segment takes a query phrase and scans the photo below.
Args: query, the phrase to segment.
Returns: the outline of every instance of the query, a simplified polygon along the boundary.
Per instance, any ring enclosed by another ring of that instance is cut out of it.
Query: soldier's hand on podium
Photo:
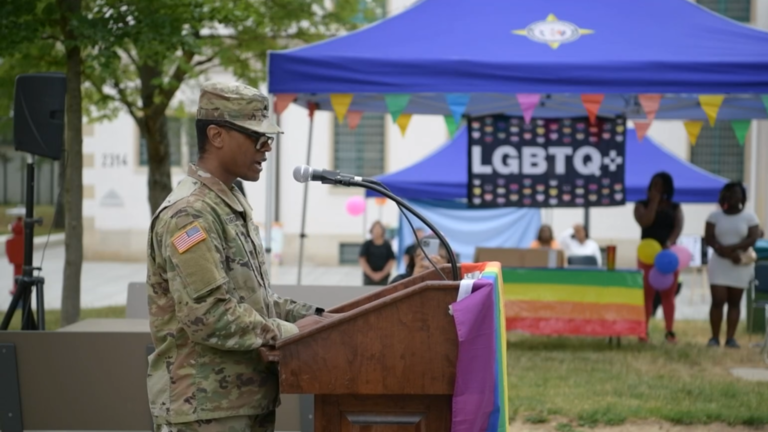
[[[295,324],[298,328],[300,332],[302,332],[321,324],[323,322],[329,320],[324,316],[310,315],[296,322]]]

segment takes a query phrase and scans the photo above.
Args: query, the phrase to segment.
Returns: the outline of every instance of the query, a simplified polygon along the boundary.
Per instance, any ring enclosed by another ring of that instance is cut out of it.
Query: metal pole
[[[756,213],[757,187],[757,167],[758,153],[757,149],[758,145],[758,132],[757,134],[758,123],[756,120],[752,120],[750,135],[749,168],[749,182],[748,195],[749,197],[747,207],[751,212]]]
[[[280,166],[281,162],[280,141],[280,135],[278,135],[276,147],[274,150],[274,160],[273,164],[275,172],[274,201],[274,217],[276,222],[280,222],[280,185],[281,177],[280,175],[281,171]],[[276,120],[278,127],[281,127],[281,115],[277,115]]]
[[[590,231],[590,209],[587,205],[584,208],[584,227],[588,235],[589,235]]]
[[[297,277],[297,285],[301,285],[304,250],[304,240],[306,236],[305,232],[308,186],[309,182],[304,183],[301,226],[300,233],[300,242],[299,259]],[[306,166],[310,166],[314,117],[314,108],[311,106],[312,102],[310,102],[309,110],[310,120],[308,138]]]
[[[277,163],[273,160],[272,164],[267,166],[266,177],[266,188],[265,211],[265,249],[267,273],[271,275],[272,234],[273,207],[274,197],[273,177],[275,171],[274,164]],[[273,97],[270,93],[269,97],[270,101],[270,106],[274,106]],[[277,135],[275,147],[279,145],[280,134]],[[274,109],[269,112],[271,113],[270,117],[274,120]]]

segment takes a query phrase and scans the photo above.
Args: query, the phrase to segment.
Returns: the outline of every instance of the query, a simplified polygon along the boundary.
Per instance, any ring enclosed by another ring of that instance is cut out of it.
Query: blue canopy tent
[[[476,116],[497,113],[523,115],[514,94],[535,93],[542,95],[533,115],[540,118],[559,118],[586,114],[582,94],[604,94],[598,113],[602,116],[624,115],[631,120],[647,118],[638,98],[640,94],[663,94],[655,119],[708,119],[698,99],[701,94],[720,94],[725,96],[716,117],[720,120],[768,119],[760,94],[768,94],[768,33],[722,17],[688,0],[654,0],[632,1],[600,0],[548,0],[526,1],[492,0],[422,0],[403,12],[346,35],[293,49],[268,54],[268,87],[270,94],[296,94],[295,102],[306,107],[311,101],[318,110],[331,111],[331,94],[353,94],[348,110],[388,113],[386,94],[408,94],[410,98],[403,113]],[[446,97],[453,93],[468,97],[467,105],[450,106]]]
[[[375,177],[396,195],[408,201],[449,235],[463,261],[472,261],[475,246],[481,244],[487,247],[526,247],[535,236],[540,222],[539,209],[508,208],[504,209],[467,209],[465,202],[468,178],[467,173],[468,141],[467,130],[465,126],[456,133],[453,139],[431,154],[415,164],[398,171]],[[635,131],[631,129],[627,132],[625,181],[628,201],[634,202],[645,198],[647,187],[653,175],[659,171],[666,171],[673,176],[675,183],[675,200],[684,203],[716,203],[720,190],[729,180],[708,172],[676,156],[646,136],[642,141],[638,141]],[[400,216],[398,256],[402,256],[405,247],[414,240],[409,225]],[[467,226],[467,212],[472,212],[473,226]],[[411,218],[415,226],[424,228],[421,223]],[[367,197],[379,196],[374,192],[367,191]]]
[[[445,93],[463,93],[472,95],[464,113],[477,116],[492,113],[522,114],[514,93],[539,93],[544,95],[534,114],[538,117],[565,117],[585,113],[580,94],[605,93],[599,115],[625,114],[629,118],[646,118],[636,94],[653,93],[664,94],[656,119],[706,119],[698,100],[698,94],[727,94],[717,116],[718,120],[768,118],[759,94],[768,94],[768,33],[733,21],[686,0],[617,1],[613,0],[548,0],[526,1],[490,0],[422,0],[405,11],[347,35],[295,49],[269,53],[269,92],[297,94],[297,103],[318,102],[320,110],[331,110],[330,93],[355,94],[349,109],[370,112],[388,112],[383,94],[404,93],[412,95],[404,113],[451,115]]]
[[[634,130],[630,128],[627,133],[625,182],[628,201],[633,202],[646,198],[646,190],[652,176],[659,171],[667,171],[673,176],[675,183],[675,201],[689,203],[716,203],[720,190],[729,180],[708,172],[674,155],[647,136],[640,143]],[[414,164],[399,171],[376,177],[395,194],[404,199],[427,200],[460,201],[465,199],[467,194],[468,138],[466,128],[461,128],[451,140],[429,156]],[[375,192],[367,191],[367,197],[378,196]]]
[[[464,204],[452,202],[413,199],[407,201],[411,206],[435,225],[450,243],[452,248],[459,256],[460,262],[470,262],[474,260],[475,249],[479,246],[493,248],[527,248],[536,237],[541,223],[541,213],[539,209],[521,208],[468,209]],[[407,247],[414,242],[414,235],[407,221],[400,214],[397,236],[398,271],[403,272],[405,268],[402,258]],[[413,216],[409,215],[409,219],[416,228],[422,228],[429,231],[427,227]]]

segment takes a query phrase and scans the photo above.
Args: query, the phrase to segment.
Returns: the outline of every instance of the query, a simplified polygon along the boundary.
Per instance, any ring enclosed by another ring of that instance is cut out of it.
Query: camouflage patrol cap
[[[228,121],[253,131],[268,134],[282,133],[281,129],[269,119],[269,98],[256,89],[247,85],[234,82],[210,81],[203,84],[199,98],[197,114],[197,119]]]

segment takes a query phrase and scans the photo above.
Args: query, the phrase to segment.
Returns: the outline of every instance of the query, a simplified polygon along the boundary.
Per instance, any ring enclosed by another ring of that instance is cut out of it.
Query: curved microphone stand
[[[460,274],[456,258],[448,242],[436,227],[423,216],[404,201],[392,193],[385,187],[378,182],[379,185],[364,181],[359,181],[352,179],[344,179],[338,178],[339,183],[346,186],[355,186],[360,187],[374,191],[386,197],[407,210],[423,223],[435,234],[446,249],[448,254],[452,270],[454,281],[460,281]]]

